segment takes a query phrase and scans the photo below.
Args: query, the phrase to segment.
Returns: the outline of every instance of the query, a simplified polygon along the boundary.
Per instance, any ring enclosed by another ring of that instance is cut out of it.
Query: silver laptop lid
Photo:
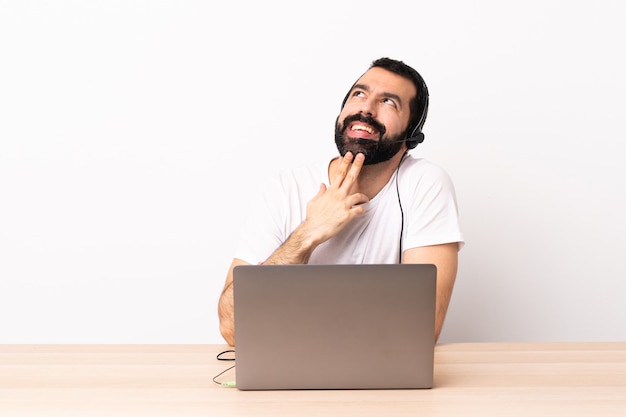
[[[436,266],[428,264],[404,264],[400,265],[255,265],[237,266],[234,270],[236,385],[240,390],[269,389],[364,389],[431,388],[433,379]]]

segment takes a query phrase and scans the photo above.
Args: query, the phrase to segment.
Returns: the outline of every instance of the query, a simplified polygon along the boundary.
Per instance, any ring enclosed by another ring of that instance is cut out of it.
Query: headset
[[[406,130],[410,132],[406,140],[407,149],[412,149],[424,141],[424,134],[422,131],[423,126],[425,123],[428,111],[429,99],[429,95],[427,87],[422,77],[418,74],[420,82],[421,93],[418,101],[418,105],[421,109],[421,113],[417,123],[413,126],[411,126]]]
[[[417,104],[418,110],[421,109],[420,117],[418,118],[416,123],[410,124],[407,130],[408,134],[405,140],[408,149],[412,149],[424,141],[424,134],[422,131],[423,126],[425,123],[428,111],[429,101],[429,94],[427,86],[421,75],[416,70],[418,86],[419,92],[418,90]],[[348,92],[342,102],[341,109],[344,107],[354,86],[353,85]]]

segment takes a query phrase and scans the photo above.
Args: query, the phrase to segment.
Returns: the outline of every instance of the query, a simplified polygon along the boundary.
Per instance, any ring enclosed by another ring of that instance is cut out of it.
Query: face
[[[350,91],[348,98],[336,122],[335,133],[335,141],[341,156],[349,151],[355,153],[361,152],[365,154],[365,165],[375,164],[389,160],[403,148],[410,117],[410,102],[415,96],[417,92],[412,81],[381,68],[375,67],[367,71],[357,82]]]

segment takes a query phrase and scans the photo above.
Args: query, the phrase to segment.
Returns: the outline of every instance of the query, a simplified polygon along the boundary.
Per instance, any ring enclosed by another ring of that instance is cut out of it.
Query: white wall
[[[409,62],[424,75],[432,95],[425,142],[412,152],[446,167],[455,182],[467,244],[461,253],[460,273],[441,341],[626,340],[626,277],[623,260],[626,231],[626,170],[622,158],[626,101],[625,9],[620,1],[424,1],[260,2],[152,1],[0,1],[0,343],[222,343],[217,328],[216,303],[235,244],[235,234],[249,195],[266,177],[287,166],[323,158],[333,151],[333,123],[346,90],[376,57],[388,56]]]

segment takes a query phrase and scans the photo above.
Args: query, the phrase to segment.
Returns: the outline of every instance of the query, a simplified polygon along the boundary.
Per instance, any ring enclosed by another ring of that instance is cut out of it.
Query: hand
[[[360,205],[369,201],[368,197],[361,193],[352,193],[353,187],[363,166],[365,158],[361,152],[355,156],[349,151],[340,161],[336,170],[330,174],[330,185],[321,184],[319,192],[307,205],[307,214],[303,226],[314,236],[314,240],[319,244],[329,239],[338,233],[351,221],[356,217],[364,213],[365,209]]]

